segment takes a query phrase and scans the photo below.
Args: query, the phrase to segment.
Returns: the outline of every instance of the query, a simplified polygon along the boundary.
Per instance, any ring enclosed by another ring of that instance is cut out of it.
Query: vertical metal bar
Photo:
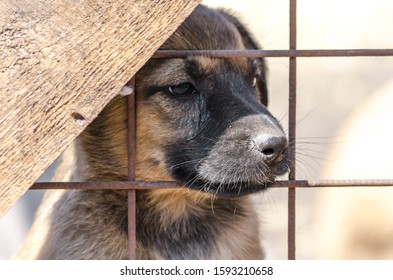
[[[132,89],[132,93],[128,96],[127,100],[128,112],[128,180],[135,181],[135,169],[136,139],[135,135],[136,129],[136,114],[135,101],[136,95],[135,82],[135,78],[134,76],[128,84]],[[129,190],[128,193],[128,256],[130,260],[136,259],[136,190]]]
[[[296,180],[296,108],[296,57],[290,57],[289,62],[289,134],[290,167],[289,180]],[[296,188],[288,188],[288,259],[293,261],[296,257]],[[296,40],[297,42],[296,34],[297,30],[296,17],[296,12],[297,4],[296,0],[290,0],[290,27],[289,31],[290,40],[289,44],[291,50],[296,50]]]

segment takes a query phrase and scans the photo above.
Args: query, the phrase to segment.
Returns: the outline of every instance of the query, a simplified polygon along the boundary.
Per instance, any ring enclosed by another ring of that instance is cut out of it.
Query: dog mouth
[[[208,184],[204,186],[201,190],[209,193],[216,196],[223,197],[239,197],[252,194],[258,193],[266,190],[275,182],[273,181],[269,182],[256,183],[244,182],[239,182],[227,184],[223,183],[218,183]]]
[[[192,189],[198,190],[220,197],[239,197],[247,195],[254,194],[265,191],[271,187],[276,181],[274,177],[268,181],[255,182],[245,181],[232,182],[228,183],[224,182],[212,182],[201,180],[196,181],[195,183],[186,185]]]
[[[188,178],[184,185],[192,189],[202,191],[220,197],[239,197],[247,195],[254,194],[265,191],[275,184],[277,178],[286,174],[289,170],[289,165],[286,157],[282,161],[267,168],[263,170],[261,167],[255,168],[258,172],[241,173],[248,168],[240,168],[236,171],[230,170],[226,173],[216,175],[207,177],[206,175],[202,175],[198,172]],[[228,176],[228,173],[232,173],[234,176]]]

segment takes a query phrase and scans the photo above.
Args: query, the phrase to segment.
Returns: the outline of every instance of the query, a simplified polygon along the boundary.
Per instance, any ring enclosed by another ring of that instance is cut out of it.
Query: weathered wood
[[[137,71],[195,7],[201,0],[163,0],[159,1],[147,0],[86,0],[82,1],[66,0],[0,0],[0,208],[0,218],[35,181],[66,147],[94,118],[107,103]]]

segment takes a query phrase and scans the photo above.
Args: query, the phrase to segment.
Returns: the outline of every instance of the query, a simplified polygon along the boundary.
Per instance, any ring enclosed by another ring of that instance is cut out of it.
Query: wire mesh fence
[[[180,51],[174,50],[157,51],[152,58],[162,58],[185,57],[189,55],[201,55],[215,57],[286,57],[289,61],[289,84],[288,131],[290,158],[290,172],[287,180],[277,182],[271,187],[280,188],[288,188],[288,259],[296,259],[296,188],[332,187],[393,186],[393,180],[322,180],[324,181],[296,180],[296,132],[297,118],[296,114],[297,102],[297,57],[332,57],[393,56],[393,49],[341,49],[297,50],[297,0],[290,0],[289,5],[289,50],[184,50]],[[33,185],[31,189],[117,189],[128,190],[128,223],[129,259],[136,259],[136,228],[135,191],[140,189],[163,188],[176,188],[180,186],[172,182],[135,182],[135,90],[128,98],[128,139],[129,147],[128,151],[129,171],[128,182],[91,182],[37,183]],[[131,79],[129,86],[135,89],[135,79]]]

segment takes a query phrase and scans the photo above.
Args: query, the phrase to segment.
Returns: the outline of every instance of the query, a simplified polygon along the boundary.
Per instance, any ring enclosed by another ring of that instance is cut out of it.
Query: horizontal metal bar
[[[366,56],[393,56],[393,49],[328,49],[324,50],[320,49],[321,50],[160,50],[155,52],[152,58],[166,58],[185,57],[191,55],[201,55],[213,57],[343,57]]]
[[[393,179],[389,179],[387,180],[294,180],[282,181],[278,181],[271,187],[277,187],[298,188],[304,188],[327,187],[389,187],[389,186],[393,187]]]
[[[82,189],[90,190],[95,189],[108,189],[117,190],[121,189],[126,190],[134,189],[138,190],[143,189],[166,188],[181,188],[182,186],[174,182],[149,182],[127,181],[115,181],[111,182],[42,182],[33,184],[31,188],[32,190],[39,189]],[[320,180],[316,181],[306,180],[286,180],[278,181],[270,186],[274,188],[304,188],[327,187],[382,187],[393,186],[393,179],[391,180]]]
[[[174,182],[148,182],[126,181],[97,182],[87,181],[89,182],[50,182],[36,183],[32,185],[31,189],[72,189],[101,190],[105,189],[112,190],[133,190],[159,188],[178,188],[182,186]]]

